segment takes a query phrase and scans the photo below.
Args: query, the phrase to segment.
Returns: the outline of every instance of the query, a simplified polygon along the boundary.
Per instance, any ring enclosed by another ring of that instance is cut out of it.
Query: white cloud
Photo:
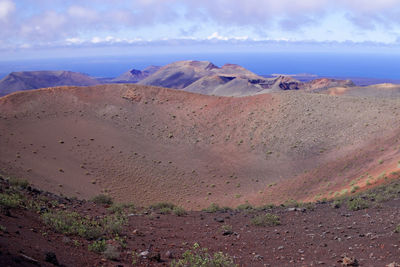
[[[219,32],[214,32],[214,33],[207,37],[206,39],[209,40],[219,40],[224,41],[233,40],[237,40],[242,41],[247,40],[250,38],[247,36],[223,36],[218,33]]]
[[[21,26],[20,30],[21,36],[28,39],[39,40],[47,40],[49,41],[59,37],[60,36],[65,36],[68,32],[70,30],[67,26],[67,19],[64,14],[57,13],[53,11],[46,12],[46,13],[32,17]]]
[[[97,44],[102,42],[102,39],[99,37],[93,37],[91,40],[92,43]]]
[[[10,0],[0,0],[0,21],[8,21],[8,20],[10,16],[15,10],[16,8],[14,2]]]
[[[31,43],[32,45],[43,43],[93,44],[135,42],[135,40],[145,40],[178,39],[182,38],[225,41],[230,40],[263,39],[267,37],[273,39],[304,40],[317,39],[318,41],[331,40],[333,35],[339,41],[381,41],[381,36],[386,40],[396,40],[400,34],[400,0],[300,0],[203,0],[199,1],[189,0],[117,0],[113,1],[101,0],[69,0],[65,1],[43,0],[0,0],[0,39],[9,44]],[[325,33],[330,31],[334,33],[331,37]],[[325,23],[333,19],[337,20],[333,23]]]
[[[84,42],[82,39],[74,37],[75,38],[69,38],[65,39],[66,43],[69,44],[80,44]]]

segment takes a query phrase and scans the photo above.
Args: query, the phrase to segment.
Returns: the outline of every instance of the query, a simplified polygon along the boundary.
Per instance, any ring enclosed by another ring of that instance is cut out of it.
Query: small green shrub
[[[257,216],[252,219],[252,224],[256,226],[276,226],[281,224],[279,216],[273,214],[267,213],[266,214]]]
[[[333,209],[334,208],[340,208],[342,204],[342,200],[337,199],[333,201],[331,205]]]
[[[232,233],[233,229],[231,225],[225,224],[221,226],[222,232],[225,233]]]
[[[99,241],[94,241],[94,242],[88,245],[88,250],[97,253],[101,253],[105,251],[106,249],[107,243],[106,245],[106,240],[97,240]]]
[[[219,205],[215,203],[213,203],[207,208],[202,210],[209,213],[214,213],[220,211],[221,211],[221,209]]]
[[[150,209],[152,209],[156,211],[161,214],[169,214],[173,212],[174,212],[175,209],[178,209],[178,207],[171,203],[167,202],[159,202],[161,203],[157,203],[150,206]],[[177,211],[178,213],[180,212],[178,211]]]
[[[359,197],[352,199],[348,200],[347,205],[349,210],[355,211],[365,209],[369,207],[369,202],[366,200],[360,197]]]
[[[396,233],[400,233],[400,224],[398,225],[397,226],[394,231]]]
[[[25,179],[10,178],[9,180],[9,184],[12,186],[17,187],[24,188],[24,189],[28,187],[29,186],[29,182]]]
[[[167,202],[159,202],[161,203],[157,203],[150,206],[151,208],[156,209],[167,208],[172,209],[176,206],[174,204]]]
[[[175,215],[179,216],[183,216],[187,214],[187,213],[184,208],[176,206],[177,207],[172,208],[174,209],[172,210]]]
[[[262,210],[268,210],[276,208],[276,205],[271,203],[272,204],[266,204],[262,206],[258,207],[257,206],[257,210],[261,211]]]
[[[109,234],[117,234],[121,233],[123,226],[126,222],[126,218],[123,216],[107,216],[101,219],[93,220],[88,217],[84,217],[77,213],[77,212],[59,211],[54,212],[50,211],[43,214],[42,217],[43,222],[53,228],[57,232],[69,235],[77,235],[83,237],[87,239],[95,239],[103,236]]]
[[[351,193],[354,193],[361,187],[357,186],[352,186],[351,191]]]
[[[315,203],[311,202],[305,202],[307,203],[301,202],[300,205],[301,208],[305,208],[305,209],[313,211],[314,209],[315,211]],[[320,201],[322,202],[327,202],[327,199],[325,198]]]
[[[128,210],[128,212],[133,212],[135,210],[135,206],[133,204],[127,203],[114,203],[107,209],[112,213],[121,213],[126,210]]]
[[[170,214],[172,211],[172,209],[167,207],[165,207],[160,209],[157,211],[161,214],[165,214],[163,215],[167,214]]]
[[[101,194],[99,195],[98,195],[92,198],[91,201],[97,204],[100,204],[111,205],[113,202],[111,197],[107,195]]]
[[[6,208],[17,208],[22,202],[22,198],[19,194],[13,193],[8,194],[2,193],[0,193],[0,206]]]
[[[296,207],[296,208],[300,206],[300,203],[293,199],[289,199],[291,200],[286,200],[282,205],[282,206],[287,207]]]
[[[237,267],[232,258],[228,255],[224,254],[221,252],[214,253],[213,255],[210,255],[207,248],[200,248],[199,244],[195,243],[192,249],[187,251],[183,253],[182,258],[177,261],[174,260],[171,264],[171,267]]]
[[[239,205],[236,209],[240,211],[246,211],[244,210],[250,211],[248,210],[253,210],[254,208],[251,204],[247,203],[246,203]]]
[[[90,220],[90,219],[83,217],[76,212],[58,211],[56,212],[48,212],[43,214],[42,218],[45,224],[49,225],[51,227],[57,232],[64,234],[71,235],[78,235],[85,238],[90,239],[100,238],[103,234],[103,230],[99,222]]]
[[[100,224],[103,229],[104,232],[108,234],[121,234],[123,227],[127,222],[127,218],[125,216],[119,215],[116,215],[112,216],[107,216],[101,219],[100,220]]]

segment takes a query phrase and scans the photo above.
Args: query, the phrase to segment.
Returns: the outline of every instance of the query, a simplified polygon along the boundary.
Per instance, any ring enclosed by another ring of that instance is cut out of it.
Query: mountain
[[[86,75],[81,73],[66,71],[26,71],[22,72],[13,72],[8,75],[1,80],[0,81],[0,95],[6,95],[16,91],[27,90],[49,87],[56,86],[66,86],[70,85],[81,86],[86,86],[100,84],[97,80]]]
[[[209,95],[228,96],[240,96],[257,94],[263,90],[259,85],[250,83],[246,77],[240,76],[236,77],[232,76],[214,75],[212,76],[206,76],[194,82],[188,86],[183,89],[185,91]]]
[[[167,65],[163,67],[157,72],[145,79],[139,82],[139,84],[165,87],[203,94],[225,96],[240,96],[251,95],[266,92],[265,89],[269,89],[274,83],[276,79],[270,79],[259,76],[248,70],[236,64],[225,64],[221,68],[208,61],[179,61]]]
[[[308,201],[330,197],[381,183],[385,175],[399,170],[398,163],[400,156],[400,139],[400,103],[398,99],[320,94],[294,90],[280,90],[268,93],[242,97],[227,97],[196,94],[178,90],[134,84],[109,84],[87,87],[58,87],[20,92],[0,98],[0,170],[7,175],[27,179],[40,189],[85,199],[106,192],[117,201],[134,203],[139,206],[162,202],[170,202],[195,210],[207,207],[212,203],[234,206],[248,202],[252,204],[281,203],[287,200]],[[281,77],[278,84],[288,81]],[[211,70],[203,68],[204,73]]]
[[[162,67],[156,66],[149,66],[141,71],[139,70],[133,69],[126,72],[115,78],[110,80],[109,82],[114,83],[135,83],[140,81],[146,78],[154,73],[160,69]]]
[[[208,61],[180,61],[166,65],[153,74],[139,82],[138,84],[158,86],[177,89],[196,93],[223,96],[245,96],[283,90],[298,90],[313,91],[325,89],[338,86],[354,86],[353,82],[346,80],[346,81],[330,79],[320,79],[302,82],[290,76],[281,75],[267,78],[257,75],[250,71],[238,65],[232,64],[225,64],[221,68]]]
[[[150,76],[143,80],[139,82],[139,84],[146,85],[150,85],[171,88],[178,89],[182,89],[191,84],[197,80],[205,76],[213,75],[219,68],[210,62],[206,61],[179,61],[167,65],[161,68],[156,72]]]

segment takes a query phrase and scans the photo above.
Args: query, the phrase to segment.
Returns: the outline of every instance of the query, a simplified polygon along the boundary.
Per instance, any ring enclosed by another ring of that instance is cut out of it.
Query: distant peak
[[[220,68],[225,69],[236,69],[240,68],[241,69],[245,69],[241,66],[236,64],[226,63],[228,64],[225,64]]]
[[[141,71],[136,69],[132,69],[131,71],[130,69],[130,73],[133,75],[138,75],[142,73]]]

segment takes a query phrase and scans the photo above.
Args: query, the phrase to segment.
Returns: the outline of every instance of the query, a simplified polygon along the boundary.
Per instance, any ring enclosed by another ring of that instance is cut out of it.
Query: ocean
[[[400,55],[380,54],[323,53],[281,53],[204,53],[198,54],[194,53],[190,54],[158,54],[136,55],[107,57],[107,56],[37,60],[39,59],[8,61],[0,61],[0,76],[2,77],[13,71],[50,70],[67,70],[85,73],[95,77],[115,77],[132,68],[138,69],[142,69],[150,65],[163,65],[180,60],[205,60],[210,61],[219,66],[228,63],[238,64],[260,75],[281,74],[304,74],[304,73],[327,77],[361,77],[400,80]]]

